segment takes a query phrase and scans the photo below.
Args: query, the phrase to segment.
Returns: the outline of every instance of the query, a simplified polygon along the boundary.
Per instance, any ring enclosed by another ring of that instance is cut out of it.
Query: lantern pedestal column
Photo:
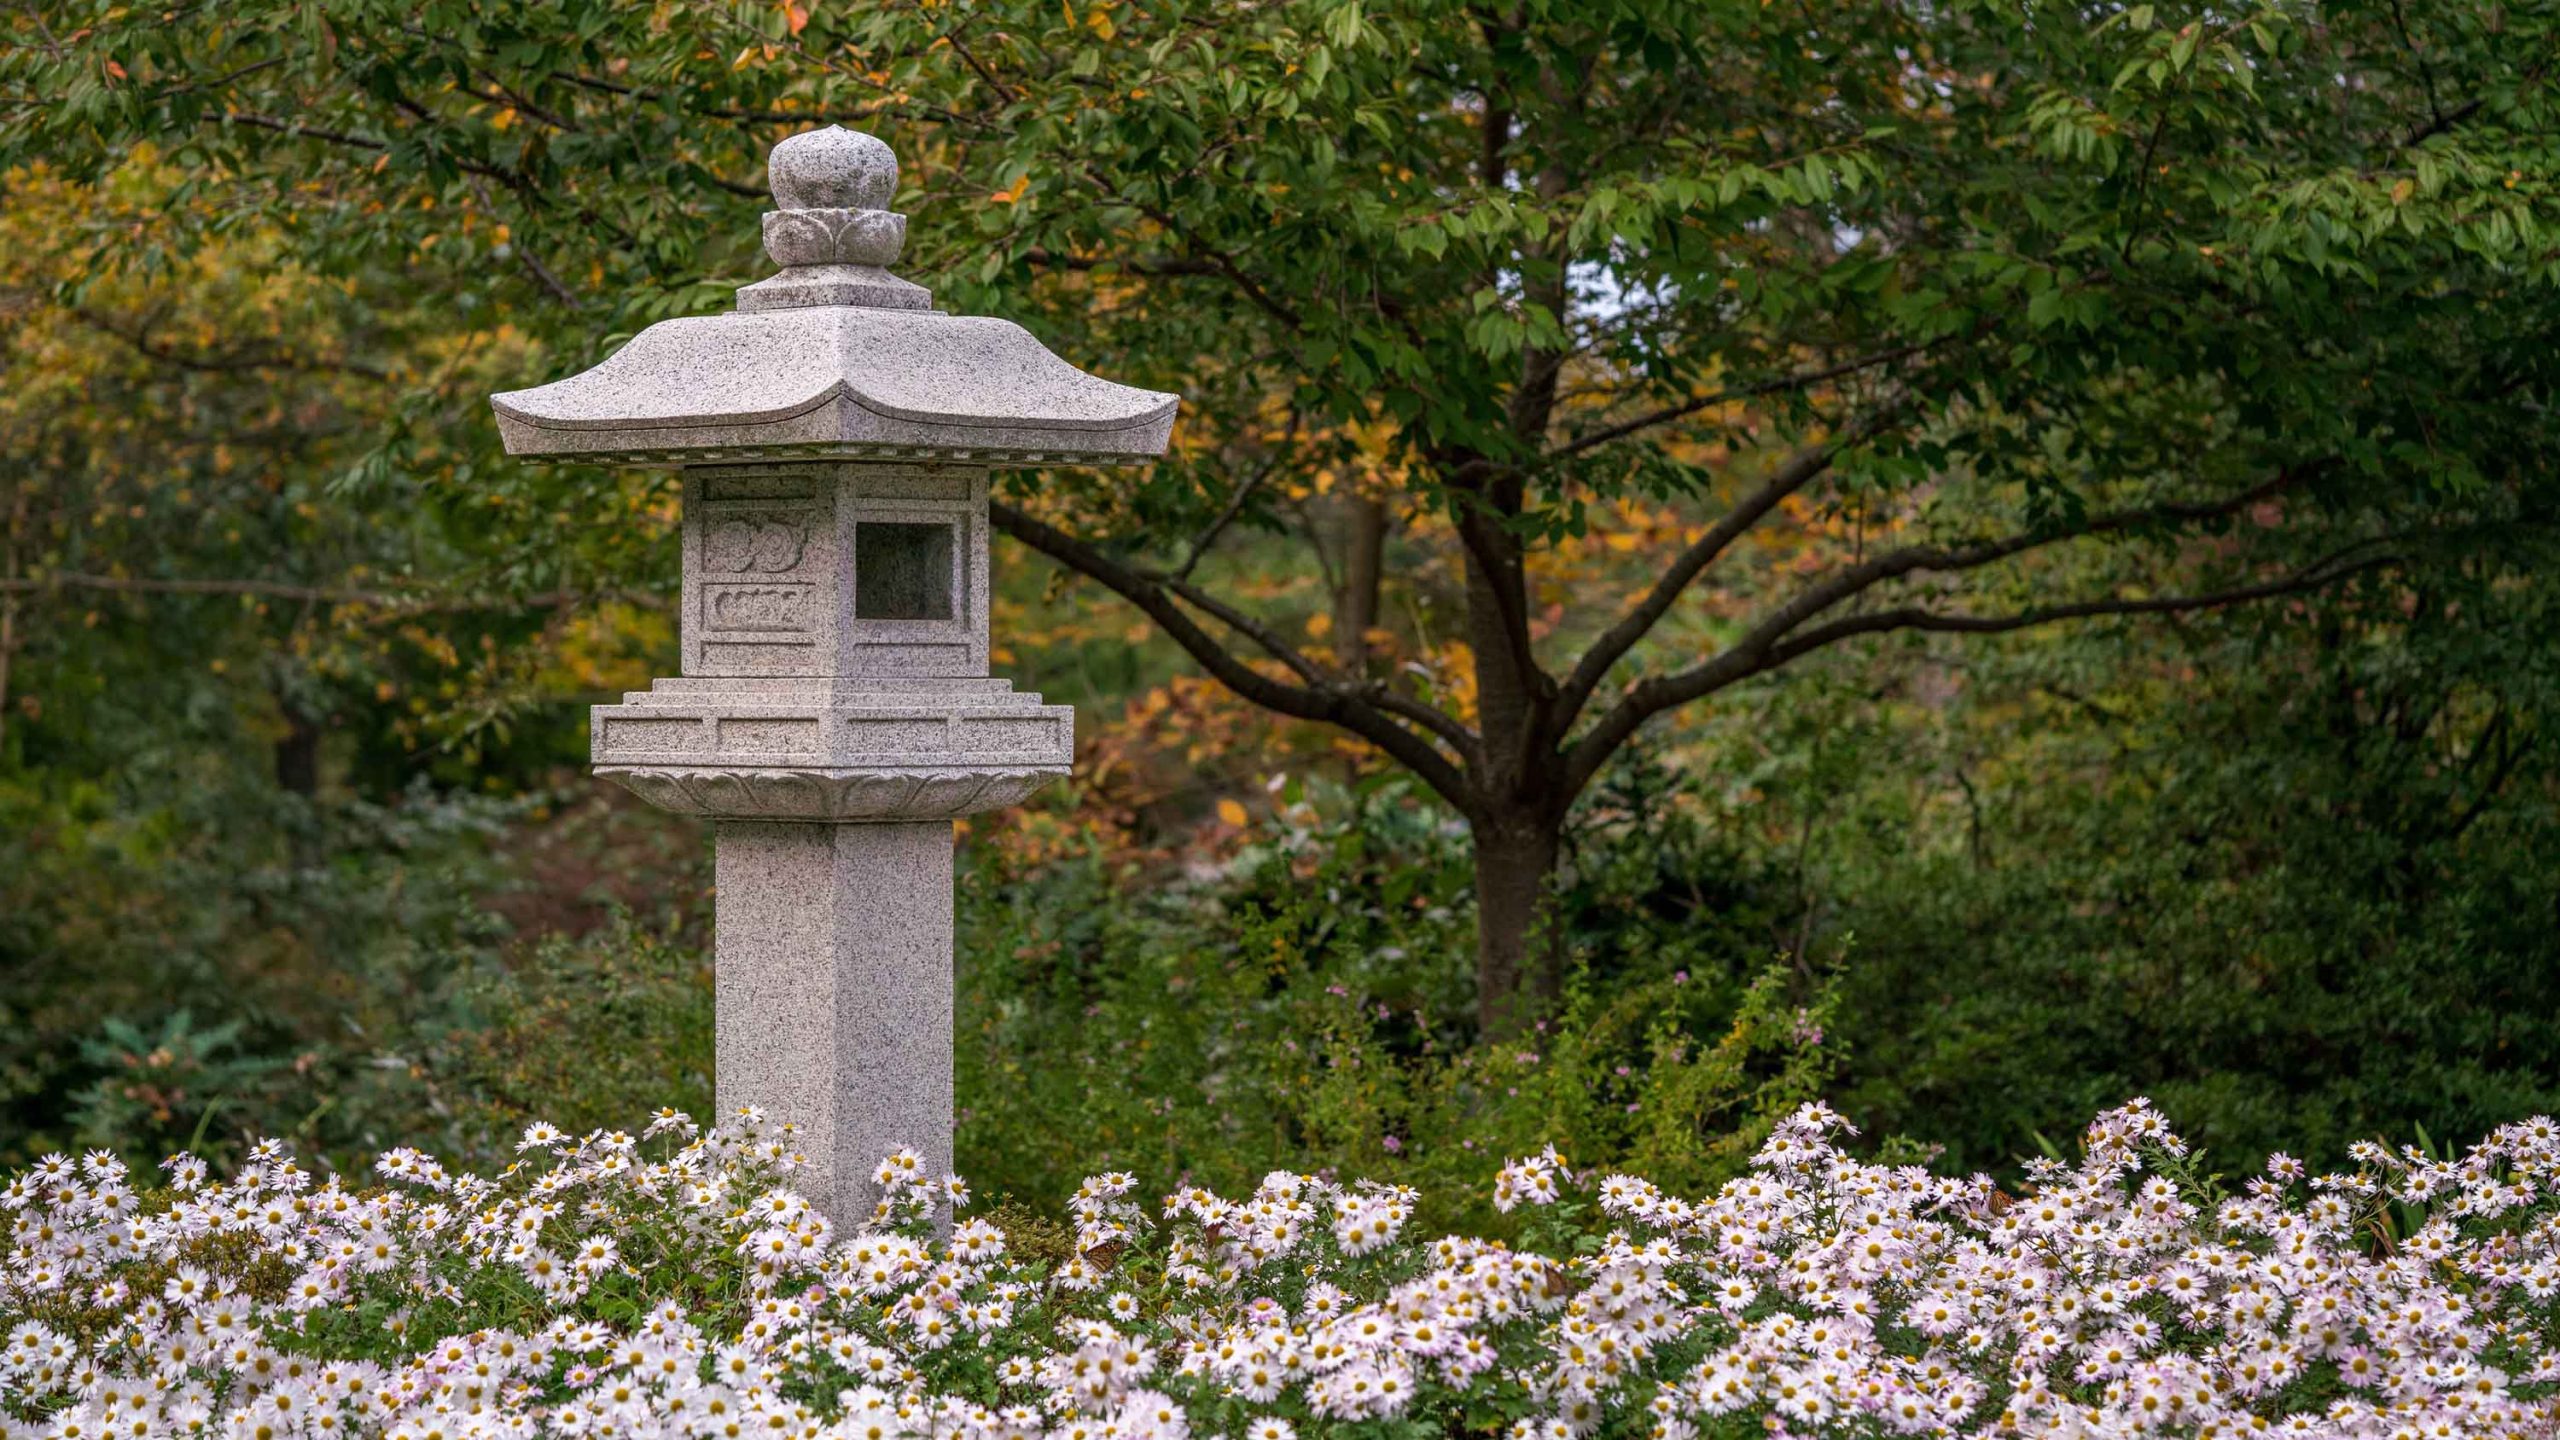
[[[882,1158],[902,1147],[921,1152],[931,1177],[952,1169],[953,834],[945,820],[848,824],[723,820],[716,825],[717,1100],[724,1115],[750,1105],[799,1126],[808,1167],[786,1181],[841,1224],[868,1218],[879,1196],[871,1177]]]

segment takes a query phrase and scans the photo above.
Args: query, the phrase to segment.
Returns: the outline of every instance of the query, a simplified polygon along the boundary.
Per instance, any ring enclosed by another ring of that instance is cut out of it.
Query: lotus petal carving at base
[[[850,770],[728,767],[602,766],[595,773],[623,785],[650,803],[671,812],[720,819],[830,822],[905,821],[953,818],[1016,805],[1065,772],[1063,768],[874,769]]]

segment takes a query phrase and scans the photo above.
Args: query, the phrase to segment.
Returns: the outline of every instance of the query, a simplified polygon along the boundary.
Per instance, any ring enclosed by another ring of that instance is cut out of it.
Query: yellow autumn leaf
[[[1221,821],[1230,827],[1243,828],[1249,823],[1249,816],[1242,804],[1232,798],[1223,798],[1217,802],[1217,812]]]

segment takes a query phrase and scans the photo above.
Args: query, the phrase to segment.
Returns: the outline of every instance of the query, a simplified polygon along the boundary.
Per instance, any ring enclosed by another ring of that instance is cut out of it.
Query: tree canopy
[[[904,161],[909,270],[952,309],[1012,315],[1089,370],[1185,394],[1179,455],[1147,474],[1008,476],[996,520],[1009,536],[1133,605],[1216,679],[1260,706],[1342,728],[1438,790],[1475,830],[1482,1018],[1501,1029],[1560,979],[1535,925],[1565,816],[1648,721],[1838,644],[2280,602],[2339,586],[2422,593],[2509,582],[2549,544],[2560,127],[2548,78],[2560,27],[2551,5],[1882,3],[1878,0],[1385,3],[602,4],[244,0],[155,11],[55,0],[18,11],[0,67],[0,165],[78,183],[149,174],[147,211],[81,215],[49,295],[142,349],[165,340],[98,307],[121,285],[183,286],[192,256],[241,245],[307,277],[331,319],[238,345],[216,321],[207,362],[380,374],[394,392],[325,463],[335,497],[406,524],[407,540],[346,563],[418,604],[501,594],[579,610],[660,584],[663,490],[501,461],[478,394],[578,368],[649,320],[707,308],[756,275],[761,153],[783,133],[829,121],[880,133]],[[1218,583],[1217,552],[1254,532],[1297,542],[1335,594],[1326,646]],[[59,595],[71,552],[14,524],[13,590]],[[198,582],[219,559],[178,548],[120,557],[129,574]]]

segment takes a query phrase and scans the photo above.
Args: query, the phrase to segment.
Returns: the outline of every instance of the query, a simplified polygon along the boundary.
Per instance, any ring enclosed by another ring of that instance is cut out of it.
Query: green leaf
[[[1325,24],[1326,33],[1335,46],[1348,50],[1358,45],[1363,29],[1363,8],[1358,0],[1338,6],[1328,15]]]

